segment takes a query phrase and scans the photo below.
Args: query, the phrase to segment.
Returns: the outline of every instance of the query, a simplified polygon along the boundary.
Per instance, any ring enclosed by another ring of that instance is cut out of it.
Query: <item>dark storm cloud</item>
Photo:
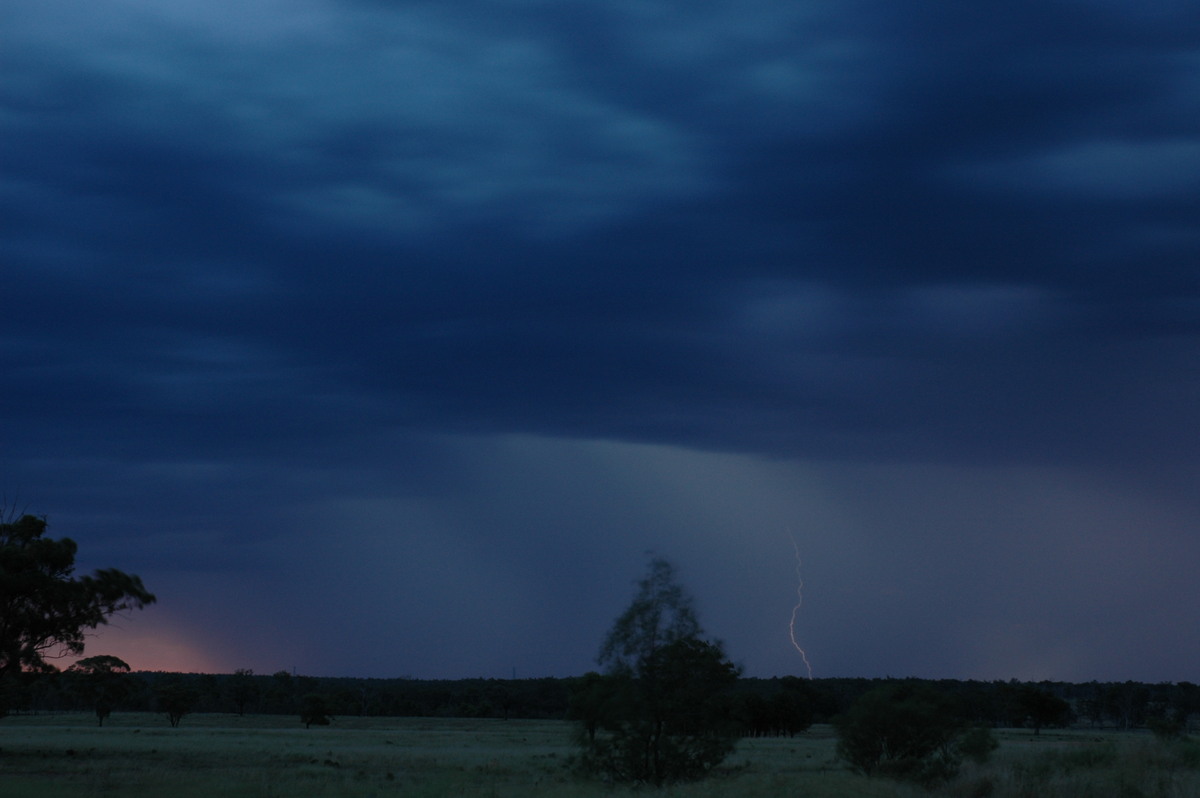
[[[494,485],[486,469],[512,467],[514,455],[486,450],[491,435],[597,440],[825,461],[1083,467],[1184,496],[1198,451],[1200,251],[1194,208],[1200,181],[1200,13],[1185,4],[1019,2],[993,8],[925,3],[355,2],[129,3],[108,7],[54,0],[5,6],[0,43],[0,239],[5,301],[0,358],[10,389],[0,394],[6,480],[62,491],[66,520],[100,527],[123,555],[221,572],[278,562],[306,507],[322,519],[385,497],[450,502],[469,494],[486,504],[519,489]],[[490,519],[406,505],[378,511],[390,519],[413,511],[446,540],[462,536],[514,571],[544,545],[518,510],[498,512],[492,533],[518,543],[496,552],[460,529]],[[180,534],[144,548],[120,521],[132,498]],[[630,529],[648,529],[664,517],[648,505]],[[540,522],[585,529],[544,507]],[[548,504],[583,502],[564,487]]]

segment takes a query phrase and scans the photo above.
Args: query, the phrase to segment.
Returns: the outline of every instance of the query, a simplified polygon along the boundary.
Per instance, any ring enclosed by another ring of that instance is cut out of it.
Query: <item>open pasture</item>
[[[88,715],[17,716],[0,721],[0,794],[6,798],[158,797],[335,798],[401,796],[416,798],[535,798],[646,795],[655,791],[611,786],[577,777],[569,767],[573,751],[567,722],[417,718],[338,718],[331,727],[305,729],[291,716],[194,715],[172,730],[161,715],[116,714],[103,729]],[[1000,733],[1001,747],[987,766],[965,765],[960,777],[932,794],[968,798],[987,796],[1116,796],[1124,798],[1177,798],[1200,795],[1200,746],[1188,740],[1165,744],[1144,733],[1044,732],[1037,738],[1017,731]],[[751,796],[755,798],[915,796],[931,794],[920,788],[851,774],[835,758],[836,741],[828,727],[818,726],[797,738],[744,739],[721,773],[705,782],[670,787],[656,794],[681,798]]]

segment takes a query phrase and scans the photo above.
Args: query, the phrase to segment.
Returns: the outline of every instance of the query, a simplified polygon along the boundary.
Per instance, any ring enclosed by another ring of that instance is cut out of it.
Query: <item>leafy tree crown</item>
[[[155,602],[155,596],[146,590],[140,578],[115,569],[100,569],[90,576],[73,576],[77,544],[69,538],[54,540],[44,536],[48,522],[42,517],[24,515],[14,521],[0,521],[0,676],[21,671],[51,672],[57,670],[47,659],[83,653],[86,632],[106,623],[113,614],[144,607]]]
[[[656,557],[650,561],[647,576],[638,582],[638,590],[631,604],[617,619],[603,642],[597,662],[611,673],[627,672],[636,673],[651,660],[659,649],[679,640],[699,637],[702,633],[696,614],[692,597],[676,580],[674,566],[664,558]]]
[[[579,685],[572,702],[571,717],[580,721],[578,740],[583,750],[580,762],[582,769],[616,781],[657,785],[702,778],[718,766],[733,749],[738,735],[728,694],[740,670],[726,658],[720,644],[703,640],[691,598],[675,580],[673,567],[664,559],[653,558],[630,606],[617,619],[602,645],[598,660],[608,674],[589,674]]]

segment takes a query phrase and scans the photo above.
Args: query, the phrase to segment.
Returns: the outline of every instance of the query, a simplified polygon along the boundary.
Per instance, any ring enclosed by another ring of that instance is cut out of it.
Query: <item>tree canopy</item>
[[[301,702],[300,717],[306,728],[316,725],[330,725],[331,721],[329,708],[325,697],[318,693],[311,693],[304,696]]]
[[[156,687],[155,694],[160,711],[166,714],[172,728],[178,727],[183,717],[192,712],[200,699],[199,691],[185,682],[181,676],[173,674],[168,681]]]
[[[68,669],[67,673],[78,677],[83,680],[79,686],[82,692],[93,702],[99,726],[103,726],[104,721],[111,713],[116,703],[124,697],[127,691],[125,682],[121,677],[130,673],[131,669],[128,663],[113,655],[99,655],[79,660]]]
[[[585,769],[618,781],[659,785],[703,777],[732,751],[738,735],[729,693],[738,679],[739,669],[727,660],[720,645],[703,639],[691,598],[675,580],[673,567],[666,561],[655,557],[630,606],[617,619],[602,646],[598,660],[607,670],[607,674],[589,674],[578,686],[569,715],[580,723],[578,739],[583,750],[582,763]]]
[[[106,623],[111,615],[153,604],[157,598],[146,590],[140,578],[115,569],[101,569],[89,576],[74,576],[77,543],[68,538],[55,540],[45,537],[47,522],[43,517],[24,515],[15,520],[0,522],[0,677],[22,671],[50,672],[57,669],[47,660],[62,656],[76,656],[83,653],[86,633]]]
[[[658,556],[650,560],[647,576],[638,582],[638,590],[629,607],[617,618],[602,645],[597,661],[610,672],[635,672],[650,660],[659,648],[681,639],[699,636],[702,632],[695,612],[693,599],[676,580],[674,566],[668,561]]]

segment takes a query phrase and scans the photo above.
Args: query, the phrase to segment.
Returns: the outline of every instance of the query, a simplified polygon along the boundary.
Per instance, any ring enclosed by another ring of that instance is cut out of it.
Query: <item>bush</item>
[[[961,761],[960,747],[954,744],[963,731],[963,723],[947,698],[928,687],[908,681],[881,686],[861,696],[847,713],[835,719],[834,724],[839,737],[838,754],[856,771],[870,776],[879,775],[929,785],[948,780],[957,774]]]
[[[985,764],[999,744],[990,728],[982,726],[976,726],[963,733],[957,744],[957,749],[960,754],[978,764]]]
[[[1181,738],[1184,734],[1185,728],[1185,721],[1179,717],[1156,716],[1146,719],[1146,726],[1159,740],[1173,740]]]

